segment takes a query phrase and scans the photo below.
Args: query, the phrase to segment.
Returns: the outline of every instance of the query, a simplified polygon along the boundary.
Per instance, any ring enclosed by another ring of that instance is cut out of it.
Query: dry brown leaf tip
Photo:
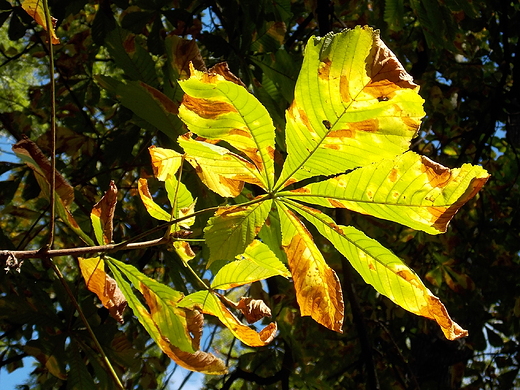
[[[271,316],[271,312],[270,308],[266,305],[264,301],[256,299],[250,298],[242,297],[236,306],[236,308],[242,312],[247,322],[251,324],[256,322],[262,318]]]

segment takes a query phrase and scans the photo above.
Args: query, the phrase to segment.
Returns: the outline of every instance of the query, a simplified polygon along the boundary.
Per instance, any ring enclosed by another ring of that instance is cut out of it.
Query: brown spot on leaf
[[[392,169],[388,177],[390,181],[395,182],[397,182],[396,181],[398,177],[398,170],[396,168],[392,168]]]
[[[201,117],[205,119],[216,119],[220,116],[224,114],[232,112],[236,112],[235,107],[230,104],[225,102],[217,101],[201,98],[195,98],[185,94],[183,98],[182,103],[187,109],[195,113]]]
[[[354,138],[355,136],[355,130],[351,129],[339,129],[341,130],[336,130],[329,132],[328,137],[329,138]]]
[[[326,200],[330,203],[332,207],[337,208],[345,208],[345,206],[340,202],[330,198]]]
[[[320,62],[318,70],[318,76],[320,79],[327,80],[329,79],[330,69],[330,68],[332,64],[331,60],[327,58],[326,58],[321,62]]]
[[[379,127],[379,123],[378,119],[369,119],[362,121],[358,122],[354,122],[349,124],[351,128],[357,130],[367,132],[377,132]]]
[[[133,54],[135,51],[135,37],[133,34],[129,34],[125,39],[123,42],[123,46],[126,52],[130,54]]]
[[[343,101],[343,102],[348,103],[352,101],[352,99],[350,95],[349,84],[348,77],[347,79],[346,75],[341,75],[340,78],[340,95]]]
[[[305,194],[310,193],[312,192],[307,188],[303,187],[301,188],[299,188],[291,191],[291,193]]]

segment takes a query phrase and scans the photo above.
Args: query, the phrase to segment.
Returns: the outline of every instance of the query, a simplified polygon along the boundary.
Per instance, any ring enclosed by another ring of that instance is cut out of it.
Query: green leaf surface
[[[357,169],[353,172],[303,187],[297,190],[279,193],[288,198],[328,207],[344,208],[392,221],[432,234],[445,233],[449,222],[458,210],[485,184],[489,175],[482,167],[465,164],[460,168],[449,169],[413,152],[407,152],[392,160],[385,160]]]
[[[171,221],[171,215],[159,206],[153,199],[149,191],[147,181],[146,179],[139,179],[138,184],[138,190],[142,201],[146,209],[151,216],[159,220],[167,221]]]
[[[266,219],[272,204],[272,200],[268,199],[250,205],[242,206],[243,205],[223,207],[213,217],[209,219],[207,226],[204,231],[206,243],[210,249],[210,260],[208,267],[214,260],[232,260],[236,256],[245,252],[248,246],[258,234]]]
[[[171,343],[183,351],[191,353],[195,352],[187,327],[185,315],[182,309],[177,308],[177,304],[185,295],[165,285],[147,277],[132,266],[111,258],[107,258],[106,263],[110,268],[119,287],[123,293],[134,313],[141,323],[159,346],[163,347],[165,338]],[[134,292],[132,286],[140,292],[145,298],[148,308],[144,306]],[[127,282],[122,275],[126,276]]]
[[[304,62],[296,85],[294,101],[287,111],[286,139],[288,155],[276,187],[290,184],[312,176],[336,174],[386,158],[392,158],[408,149],[411,139],[415,136],[424,113],[422,106],[423,100],[418,93],[418,88],[394,55],[379,38],[379,32],[367,27],[358,26],[352,30],[346,30],[338,34],[330,34],[322,38],[311,38],[306,48]]]
[[[105,40],[105,45],[108,51],[116,63],[125,73],[131,79],[135,81],[141,81],[152,87],[156,87],[159,85],[155,68],[155,63],[149,53],[137,42],[135,35],[121,28],[116,28],[108,33]]]
[[[186,94],[179,110],[179,115],[190,131],[208,139],[217,140],[224,140],[244,154],[254,163],[260,173],[263,188],[272,189],[274,181],[274,167],[273,163],[275,130],[269,113],[261,103],[239,83],[238,79],[228,71],[226,66],[214,69],[220,73],[208,73],[200,72],[192,68],[190,78],[179,83]]]
[[[255,239],[247,248],[244,254],[237,256],[238,260],[231,262],[220,269],[211,283],[211,287],[217,289],[228,289],[261,280],[278,275],[288,278],[291,274],[283,264],[270,249],[267,245]]]
[[[119,81],[107,76],[97,75],[96,78],[100,85],[118,96],[122,104],[129,109],[136,115],[150,124],[174,140],[183,131],[182,123],[177,116],[178,109],[178,105],[160,91],[141,81],[129,81],[125,82]]]
[[[297,212],[316,227],[321,234],[329,240],[340,253],[344,255],[363,278],[365,282],[371,285],[379,292],[403,308],[415,314],[435,320],[440,326],[446,337],[451,340],[467,335],[467,331],[463,329],[451,319],[442,303],[424,285],[415,272],[389,250],[385,248],[377,241],[368,237],[362,232],[351,226],[337,225],[331,218],[317,210],[286,200],[288,206]]]

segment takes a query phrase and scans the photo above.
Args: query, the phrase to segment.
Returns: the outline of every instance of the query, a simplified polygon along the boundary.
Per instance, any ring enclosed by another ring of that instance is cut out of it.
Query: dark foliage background
[[[121,192],[115,218],[115,243],[156,226],[136,196],[137,178],[152,175],[147,149],[151,144],[175,148],[174,139],[185,130],[175,116],[168,123],[147,121],[146,107],[134,90],[119,90],[104,79],[142,81],[157,88],[177,103],[183,97],[175,81],[184,75],[170,71],[172,36],[195,40],[207,66],[226,60],[232,70],[269,109],[283,141],[284,111],[289,106],[302,57],[302,48],[308,37],[366,24],[380,29],[382,37],[420,85],[427,115],[413,149],[451,168],[467,162],[483,165],[493,176],[483,190],[457,214],[446,234],[432,237],[394,224],[350,213],[336,216],[355,225],[402,257],[441,299],[457,322],[470,331],[469,338],[454,342],[446,341],[433,322],[411,315],[375,293],[325,241],[319,243],[329,263],[339,274],[345,289],[346,315],[343,335],[332,333],[309,319],[299,317],[291,284],[276,279],[268,282],[268,299],[281,333],[270,346],[254,350],[239,345],[217,323],[209,322],[206,331],[215,348],[230,364],[230,375],[206,378],[206,388],[399,389],[509,389],[519,387],[520,280],[519,272],[520,228],[519,164],[520,132],[520,4],[514,1],[418,0],[291,1],[177,0],[58,0],[50,1],[51,12],[58,20],[57,31],[62,43],[55,47],[57,84],[58,136],[58,169],[75,188],[75,218],[90,232],[89,212],[113,179]],[[14,371],[28,354],[42,362],[31,374],[31,388],[84,388],[83,376],[95,378],[96,388],[113,388],[73,307],[51,270],[39,260],[25,261],[20,272],[0,273],[0,366]],[[14,142],[27,136],[48,152],[50,91],[44,33],[16,2],[0,0],[0,79],[0,133]],[[73,258],[63,257],[56,260],[80,302],[102,344],[128,389],[161,388],[172,369],[169,359],[160,353],[128,310],[124,327],[117,324],[86,289]],[[38,249],[43,245],[48,229],[48,202],[39,196],[40,190],[30,168],[13,161],[0,163],[0,249]],[[192,281],[177,256],[161,247],[124,253],[118,257],[181,291],[189,291]],[[82,245],[76,236],[60,223],[56,248]],[[216,202],[194,179],[190,189],[199,196],[199,207]],[[201,254],[193,267],[203,276],[205,265]],[[250,294],[261,294],[257,285]]]

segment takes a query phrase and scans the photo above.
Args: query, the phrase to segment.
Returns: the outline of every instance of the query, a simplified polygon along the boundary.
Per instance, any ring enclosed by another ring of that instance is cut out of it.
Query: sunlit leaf
[[[287,278],[292,276],[285,266],[270,249],[267,245],[255,239],[246,249],[242,255],[237,256],[237,260],[225,265],[220,269],[211,283],[211,287],[215,289],[227,289],[265,279],[274,276],[279,275]]]
[[[396,222],[432,234],[445,233],[448,224],[458,210],[481,189],[490,176],[482,167],[465,164],[460,168],[449,169],[413,152],[408,152],[392,160],[386,160],[357,169],[350,173],[306,186],[297,190],[279,194],[291,198],[327,207],[344,208]]]
[[[190,370],[197,371],[208,374],[219,375],[228,372],[222,360],[216,358],[213,354],[197,350],[200,338],[200,334],[190,335],[191,331],[201,327],[196,325],[199,321],[191,315],[186,314],[186,310],[177,306],[178,302],[182,299],[183,294],[149,278],[139,272],[133,267],[111,258],[107,263],[114,275],[129,304],[137,318],[161,349],[165,353],[180,366]],[[143,294],[149,309],[143,305],[132,289],[131,284]],[[125,280],[122,273],[127,277],[130,283]]]
[[[260,174],[255,165],[225,148],[205,142],[192,139],[190,132],[178,138],[179,143],[186,153],[186,159],[195,169],[200,178],[206,186],[223,197],[236,197],[241,191],[245,182],[262,186],[262,179]]]
[[[160,181],[164,181],[170,176],[175,176],[183,161],[183,156],[175,151],[174,150],[162,148],[154,146],[150,146],[148,150],[150,154],[155,177]]]
[[[351,226],[336,225],[331,218],[315,209],[291,203],[291,207],[314,225],[323,236],[330,240],[336,249],[346,257],[367,283],[371,285],[380,293],[384,295],[403,308],[415,314],[434,320],[438,323],[447,339],[452,340],[467,336],[468,332],[462,328],[451,319],[446,309],[439,299],[426,288],[418,276],[400,259],[378,242],[368,237],[362,232]]]
[[[91,219],[95,235],[97,240],[100,245],[109,244],[112,242],[113,226],[113,221],[114,213],[117,201],[117,188],[112,180],[109,188],[99,202],[94,205],[91,214]]]
[[[51,17],[52,26],[48,26],[47,24],[43,2],[42,0],[23,0],[21,5],[24,10],[40,25],[47,31],[50,27],[51,41],[53,45],[61,43],[59,39],[56,35],[54,29],[57,21],[55,18]]]
[[[138,182],[138,188],[139,194],[149,214],[153,217],[160,220],[166,221],[170,221],[171,217],[169,213],[162,209],[153,199],[149,191],[148,185],[146,179],[140,178]]]
[[[271,208],[272,200],[268,199],[246,206],[230,206],[220,208],[208,222],[207,226],[204,231],[205,235],[206,243],[210,249],[210,260],[232,260],[236,256],[245,252],[247,247],[257,235],[264,223]]]
[[[123,313],[127,305],[127,302],[116,282],[113,278],[106,274],[104,261],[98,257],[93,258],[78,258],[79,265],[86,285],[88,289],[97,295],[104,307],[108,309],[111,316],[119,322],[123,323]]]
[[[271,342],[276,334],[277,328],[276,323],[272,322],[259,332],[257,332],[248,326],[241,323],[224,305],[214,294],[208,291],[200,291],[189,295],[184,298],[179,305],[186,308],[200,307],[203,313],[215,316],[241,341],[246,345],[254,347],[264,346]]]
[[[179,116],[187,125],[190,131],[200,136],[214,140],[224,140],[244,154],[253,162],[260,173],[262,186],[267,189],[271,189],[274,182],[274,167],[273,163],[274,151],[274,127],[268,112],[260,102],[241,85],[237,83],[237,78],[226,69],[226,67],[212,68],[220,73],[200,72],[191,67],[190,72],[192,77],[179,83],[185,93],[182,104],[179,110]]]
[[[411,139],[415,136],[424,113],[422,106],[423,100],[418,93],[418,88],[394,55],[381,40],[378,32],[369,27],[357,27],[351,30],[346,30],[338,34],[329,34],[322,38],[311,38],[306,47],[304,60],[296,86],[294,100],[287,112],[286,138],[288,155],[277,186],[286,185],[312,176],[337,174],[387,158],[392,158],[408,149]]]
[[[279,211],[282,233],[282,244],[287,257],[292,274],[298,302],[302,316],[310,316],[319,323],[330,329],[341,333],[344,315],[344,305],[341,285],[335,272],[328,266],[316,245],[311,234],[299,219],[280,201],[275,202]]]

